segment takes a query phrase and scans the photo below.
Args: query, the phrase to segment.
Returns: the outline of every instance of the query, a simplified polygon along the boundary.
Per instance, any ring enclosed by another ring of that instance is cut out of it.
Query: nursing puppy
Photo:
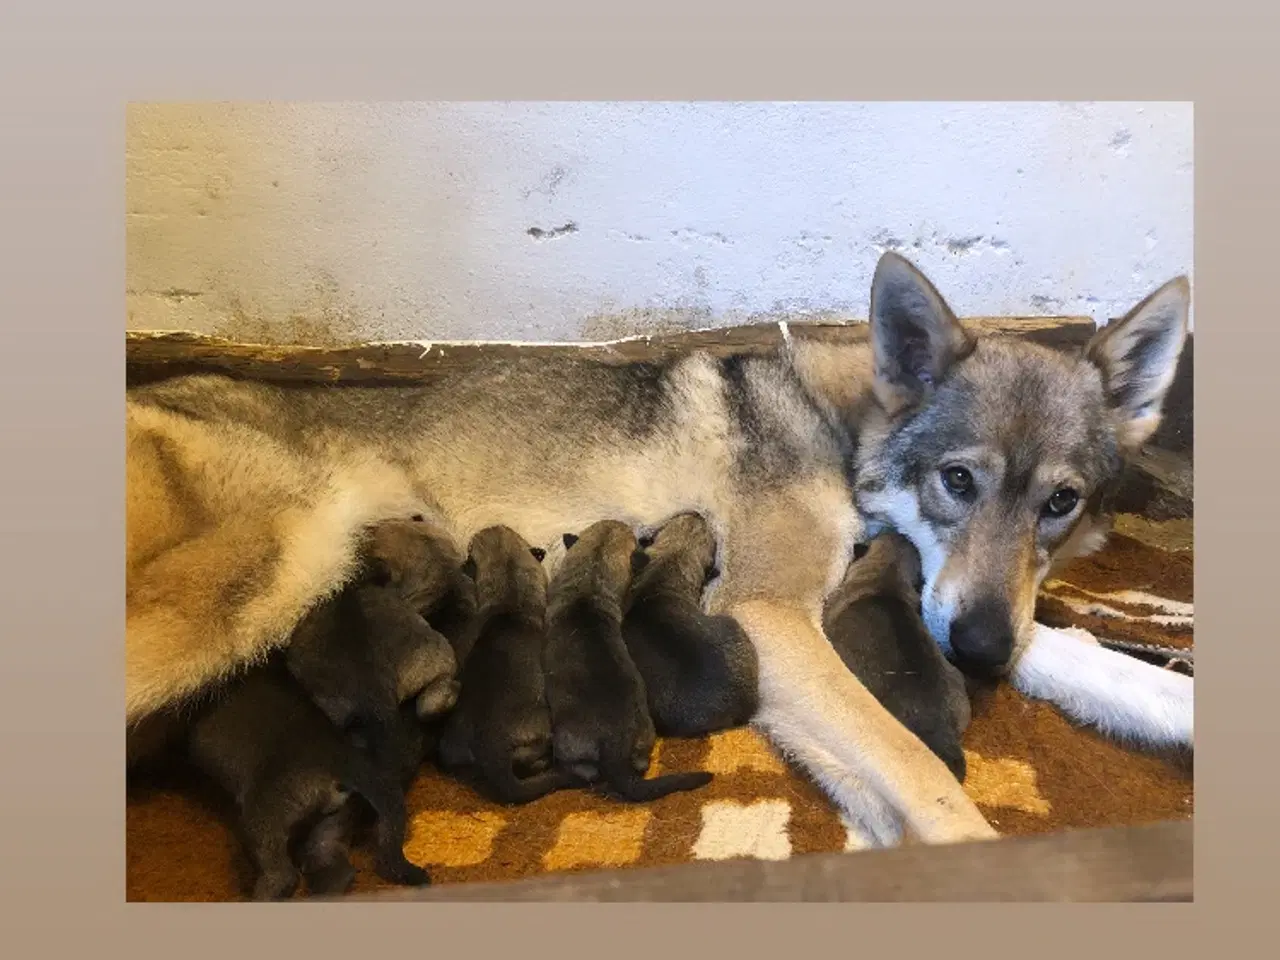
[[[456,656],[449,656],[457,633],[465,629],[474,611],[474,583],[461,572],[462,554],[453,537],[438,518],[415,513],[409,521],[395,520],[378,523],[369,530],[361,575],[365,581],[393,589],[432,626],[432,633],[424,634],[415,622],[412,628],[391,631],[384,642],[397,674],[400,701],[416,696],[419,717],[426,719],[450,710],[458,695]],[[450,646],[439,643],[442,635],[450,641]]]
[[[649,709],[658,735],[698,736],[748,723],[758,706],[758,660],[753,646],[737,621],[726,615],[710,616],[703,612],[701,600],[706,584],[715,576],[716,539],[705,519],[693,512],[670,519],[633,558],[634,577],[622,626],[623,639],[646,688]]]
[[[440,715],[454,705],[458,689],[456,659],[452,645],[418,613],[419,606],[432,606],[452,589],[461,560],[453,548],[423,524],[394,522],[380,524],[371,531],[360,578],[310,611],[299,624],[284,655],[288,668],[334,725],[387,764],[393,764],[404,748],[396,742],[404,728],[398,715],[401,704],[415,698],[419,717]]]
[[[634,533],[625,523],[601,520],[580,535],[564,534],[566,553],[549,590],[545,662],[547,696],[551,714],[556,766],[588,781],[600,779],[622,799],[640,802],[654,800],[673,792],[694,789],[709,783],[712,778],[707,772],[680,773],[645,779],[657,733],[649,712],[644,681],[628,653],[621,630],[624,603],[632,577],[631,563],[638,546]]]
[[[390,588],[372,585],[351,586],[304,617],[284,655],[288,669],[334,725],[381,763],[394,765],[403,748],[398,742],[403,727],[398,716],[402,702],[411,701],[419,713],[426,695],[434,695],[433,705],[447,711],[456,699],[456,664],[451,646]],[[424,675],[435,675],[428,690],[421,690]]]
[[[476,766],[500,802],[525,803],[575,783],[575,778],[551,767],[551,721],[546,699],[543,666],[548,581],[542,565],[543,551],[530,547],[513,529],[496,525],[478,532],[470,543],[467,567],[475,582],[476,620],[458,646],[461,663],[461,690],[457,704],[444,723],[439,746],[440,763],[447,768]]]
[[[970,704],[963,674],[946,660],[919,614],[921,569],[918,553],[905,538],[893,533],[882,533],[850,566],[842,583],[824,606],[824,630],[842,660],[884,707],[922,741],[963,781],[967,770],[960,739],[970,720]]]
[[[342,736],[276,657],[232,682],[193,722],[187,743],[190,760],[234,799],[240,811],[240,830],[257,875],[252,896],[258,900],[289,898],[297,889],[301,875],[295,859],[295,841],[314,826],[339,813],[355,795],[363,798],[376,814],[375,869],[387,881],[409,885],[428,884],[428,874],[403,856],[407,814],[395,770],[380,769],[375,761]],[[353,874],[342,850],[326,852],[302,837],[302,857],[312,892],[324,893],[345,891]]]

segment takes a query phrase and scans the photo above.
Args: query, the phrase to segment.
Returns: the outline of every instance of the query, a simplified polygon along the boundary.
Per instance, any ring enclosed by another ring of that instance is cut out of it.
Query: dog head
[[[855,562],[851,564],[839,589],[840,596],[848,603],[870,596],[890,596],[899,598],[914,605],[919,602],[919,585],[921,574],[919,554],[910,541],[892,530],[886,530],[862,547],[861,551],[855,550]]]
[[[361,578],[368,583],[396,588],[402,597],[416,609],[426,609],[441,599],[455,584],[458,568],[464,561],[459,548],[443,524],[431,518],[415,515],[412,519],[383,521],[373,526],[368,532]]]
[[[531,546],[515,531],[508,527],[498,525],[486,528],[475,534],[469,544],[468,556],[463,566],[464,574],[474,581],[476,605],[482,610],[504,609],[521,611],[535,618],[541,618],[545,613],[547,590],[547,574],[542,564],[546,551]]]
[[[1074,356],[1008,337],[976,337],[962,326],[933,285],[905,258],[887,253],[878,264],[872,286],[870,314],[875,406],[860,436],[855,498],[873,529],[893,528],[918,549],[923,573],[922,612],[934,640],[969,674],[1001,674],[1030,633],[1038,588],[1054,564],[1099,548],[1110,528],[1109,502],[1124,462],[1155,432],[1186,336],[1190,291],[1186,278],[1173,279],[1095,335],[1081,354]]]
[[[550,588],[556,602],[566,602],[590,597],[614,605],[621,605],[631,584],[638,544],[635,533],[629,525],[616,520],[602,520],[591,525],[579,534],[567,533],[562,536],[566,551],[561,565]]]
[[[633,572],[637,577],[652,563],[667,571],[666,576],[677,576],[700,595],[702,590],[719,572],[716,564],[717,542],[714,532],[703,516],[696,513],[684,513],[671,518],[649,538],[640,541],[632,563]]]

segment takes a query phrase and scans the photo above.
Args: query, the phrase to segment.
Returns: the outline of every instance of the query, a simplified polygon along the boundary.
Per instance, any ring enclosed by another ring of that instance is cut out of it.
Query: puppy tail
[[[624,758],[610,758],[601,765],[605,783],[621,799],[631,802],[650,802],[676,792],[691,791],[705,786],[713,780],[713,774],[704,771],[669,774],[647,779],[632,767]]]
[[[495,758],[487,758],[480,764],[481,772],[501,801],[510,804],[526,804],[556,791],[570,788],[580,785],[579,778],[568,771],[552,768],[525,778],[516,777],[509,756],[500,756]]]

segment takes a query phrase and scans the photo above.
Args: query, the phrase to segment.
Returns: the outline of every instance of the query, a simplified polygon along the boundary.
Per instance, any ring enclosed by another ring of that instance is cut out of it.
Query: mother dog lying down
[[[1053,563],[1099,546],[1106,535],[1108,501],[1125,459],[1154,432],[1186,333],[1190,285],[1176,278],[1097,334],[1078,358],[1003,337],[975,337],[960,324],[933,285],[904,258],[887,253],[874,271],[868,342],[836,344],[797,339],[775,357],[717,359],[697,353],[672,361],[623,364],[544,358],[499,361],[422,385],[386,387],[274,386],[196,375],[132,389],[127,398],[127,718],[131,725],[285,643],[302,614],[352,573],[361,528],[386,518],[438,510],[461,543],[488,525],[505,524],[536,545],[610,517],[648,528],[687,510],[705,514],[721,540],[721,578],[709,606],[738,618],[759,653],[761,706],[754,722],[788,755],[805,767],[871,842],[950,842],[996,835],[942,762],[890,715],[847,670],[821,631],[823,600],[840,581],[857,542],[891,527],[913,542],[922,557],[924,618],[937,642],[970,672],[1006,674],[1017,687],[1123,739],[1190,746],[1192,738],[1192,681],[1034,624],[1034,595]]]

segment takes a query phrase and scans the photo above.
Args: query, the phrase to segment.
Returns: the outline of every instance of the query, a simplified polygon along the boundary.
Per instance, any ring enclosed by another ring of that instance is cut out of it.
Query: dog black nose
[[[956,666],[964,673],[977,678],[989,678],[1000,674],[1012,658],[1014,635],[1008,605],[1001,600],[984,600],[975,604],[951,624],[950,643]]]

